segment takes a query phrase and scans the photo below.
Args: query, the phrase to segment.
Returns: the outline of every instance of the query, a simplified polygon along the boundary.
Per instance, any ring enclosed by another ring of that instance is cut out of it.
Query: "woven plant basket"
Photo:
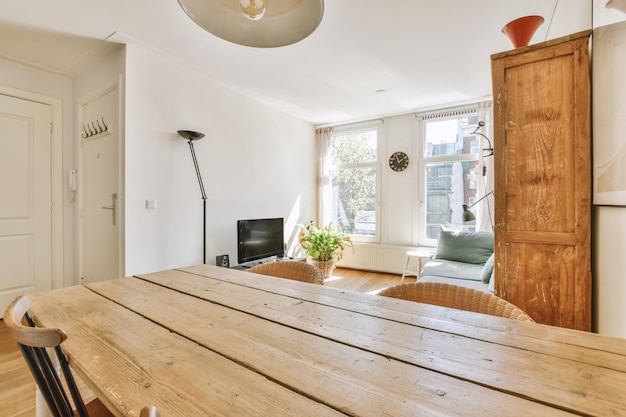
[[[321,261],[313,260],[313,264],[320,269],[324,278],[328,278],[332,275],[332,271],[334,267],[334,261],[332,258],[331,260],[325,261]]]

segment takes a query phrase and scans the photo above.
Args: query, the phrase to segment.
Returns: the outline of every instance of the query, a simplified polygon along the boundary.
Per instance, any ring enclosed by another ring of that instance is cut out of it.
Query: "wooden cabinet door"
[[[584,330],[591,330],[591,257],[590,248],[591,176],[589,30],[560,39],[493,55],[492,70],[494,95],[495,241],[495,291],[497,295],[520,307],[540,323]]]

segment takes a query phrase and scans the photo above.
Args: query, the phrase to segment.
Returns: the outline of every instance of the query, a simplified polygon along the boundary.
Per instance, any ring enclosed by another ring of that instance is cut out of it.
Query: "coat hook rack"
[[[83,124],[81,128],[82,130],[81,134],[82,138],[88,138],[104,133],[108,131],[108,127],[102,116],[101,118],[96,120],[89,123]]]

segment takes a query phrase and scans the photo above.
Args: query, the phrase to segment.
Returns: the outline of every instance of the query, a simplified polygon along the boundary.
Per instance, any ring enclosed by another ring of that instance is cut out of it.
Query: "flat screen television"
[[[284,223],[283,218],[269,218],[267,219],[259,219],[237,220],[237,227],[238,249],[238,262],[242,264],[253,261],[276,256],[280,257],[284,256]]]

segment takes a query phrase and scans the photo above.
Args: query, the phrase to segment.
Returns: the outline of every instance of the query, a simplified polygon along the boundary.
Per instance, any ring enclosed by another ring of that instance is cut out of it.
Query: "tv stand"
[[[273,262],[290,261],[301,262],[305,262],[307,258],[289,257],[269,257],[271,258],[266,258],[254,261],[248,262],[230,267],[233,269],[241,270],[245,270],[251,267],[267,263]]]

